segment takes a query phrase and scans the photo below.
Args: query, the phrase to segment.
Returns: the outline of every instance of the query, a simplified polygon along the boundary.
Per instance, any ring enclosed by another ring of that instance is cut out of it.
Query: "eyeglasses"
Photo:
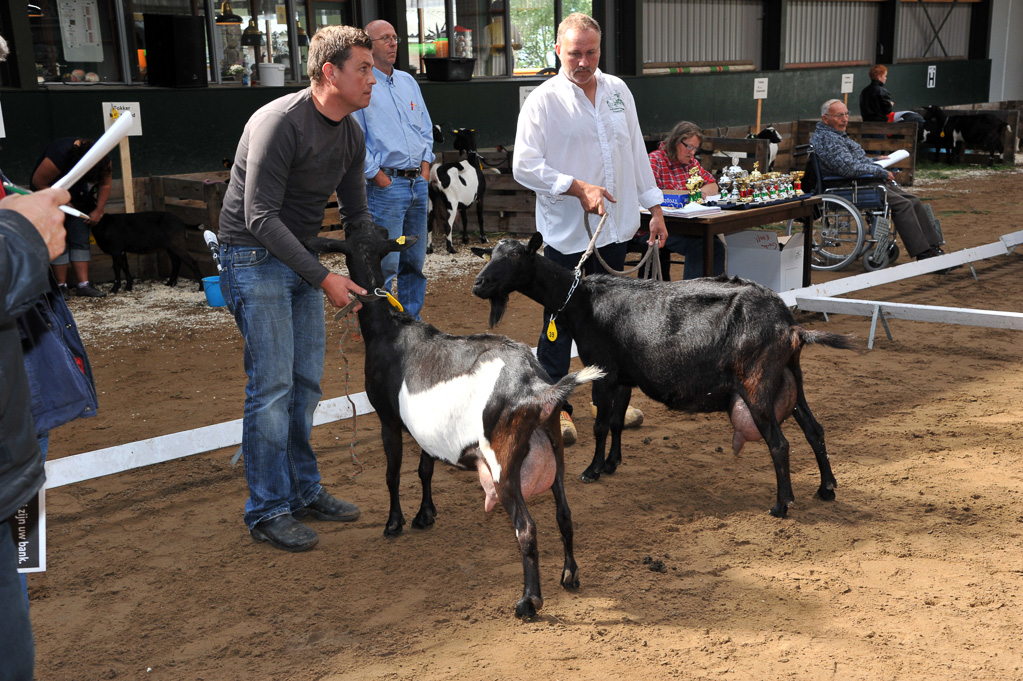
[[[373,42],[382,41],[385,43],[390,43],[399,44],[403,41],[398,37],[393,35],[391,36],[386,36],[378,38],[372,39]]]
[[[840,119],[848,119],[850,116],[848,112],[845,113],[835,115],[829,114],[826,114],[830,117]]]
[[[690,145],[683,142],[680,142],[681,146],[682,146],[691,152],[694,152],[699,149],[699,144],[695,145]]]

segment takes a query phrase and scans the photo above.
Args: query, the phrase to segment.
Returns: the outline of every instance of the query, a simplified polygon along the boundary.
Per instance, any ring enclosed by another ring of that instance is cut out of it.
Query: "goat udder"
[[[524,499],[546,491],[552,486],[557,471],[552,446],[547,436],[539,432],[533,432],[530,442],[530,451],[520,469],[520,482],[521,492]],[[499,501],[499,495],[491,473],[483,458],[476,461],[481,485],[485,493],[485,512],[491,511]]]
[[[733,454],[738,454],[746,442],[759,441],[762,437],[750,414],[748,406],[742,398],[736,395],[733,399],[729,415],[734,430],[732,442]],[[791,372],[786,368],[783,374],[783,383],[782,388],[775,400],[775,417],[779,424],[783,422],[793,412],[796,401],[796,391],[794,378]]]

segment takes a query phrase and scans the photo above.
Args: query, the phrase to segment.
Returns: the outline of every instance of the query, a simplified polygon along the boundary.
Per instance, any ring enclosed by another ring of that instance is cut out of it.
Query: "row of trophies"
[[[786,174],[778,172],[760,173],[758,161],[751,172],[746,171],[733,161],[733,165],[724,169],[718,183],[720,194],[719,203],[764,203],[803,195],[801,183],[804,171],[796,171]],[[704,203],[705,199],[702,195],[703,182],[700,176],[699,169],[694,167],[686,183],[690,201]]]

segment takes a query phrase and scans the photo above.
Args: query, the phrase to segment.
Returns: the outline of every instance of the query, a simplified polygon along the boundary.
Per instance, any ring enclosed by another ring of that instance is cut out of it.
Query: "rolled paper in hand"
[[[100,137],[76,165],[65,175],[55,182],[52,186],[58,188],[68,189],[76,183],[120,142],[128,133],[132,125],[132,116],[129,111],[118,117],[108,130]]]

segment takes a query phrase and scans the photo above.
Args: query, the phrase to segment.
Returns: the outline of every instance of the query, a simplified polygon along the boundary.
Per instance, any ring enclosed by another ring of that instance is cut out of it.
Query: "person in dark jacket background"
[[[863,121],[889,122],[889,116],[894,110],[894,103],[888,90],[884,87],[887,79],[887,68],[880,63],[872,67],[869,72],[871,83],[862,90],[860,96],[860,111]]]
[[[21,336],[16,319],[33,307],[48,287],[50,260],[64,250],[64,214],[57,208],[71,199],[67,190],[50,189],[26,196],[9,196],[0,201],[0,435],[0,527],[8,526],[11,531],[0,531],[0,654],[7,679],[31,681],[34,670],[34,644],[28,610],[17,571],[17,552],[10,520],[41,488],[45,480],[43,461],[31,412],[30,389],[23,356]]]

